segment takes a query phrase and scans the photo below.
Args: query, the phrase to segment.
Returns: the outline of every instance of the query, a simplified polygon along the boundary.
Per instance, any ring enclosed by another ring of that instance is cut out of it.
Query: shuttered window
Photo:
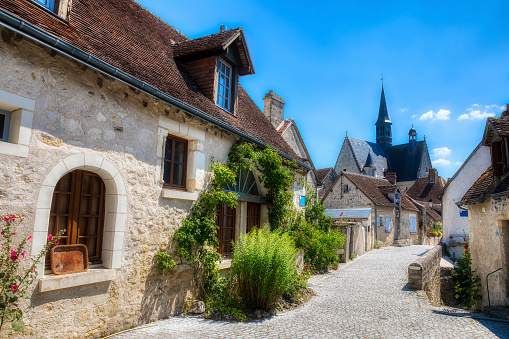
[[[231,256],[232,252],[232,244],[235,238],[235,230],[236,208],[230,208],[226,203],[218,204],[218,210],[216,223],[218,226],[218,234],[219,246],[218,251],[222,256],[227,257]]]
[[[410,216],[410,233],[416,233],[416,217],[414,216]]]
[[[391,219],[390,217],[386,217],[386,223],[385,228],[387,232],[388,230],[388,233],[391,229],[390,225]]]

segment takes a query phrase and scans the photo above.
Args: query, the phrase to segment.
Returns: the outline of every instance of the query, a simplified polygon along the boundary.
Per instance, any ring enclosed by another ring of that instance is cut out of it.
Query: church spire
[[[387,108],[383,85],[382,87],[381,96],[379,109],[379,113],[378,118],[375,124],[376,126],[376,143],[381,144],[392,145],[392,123],[390,120]]]

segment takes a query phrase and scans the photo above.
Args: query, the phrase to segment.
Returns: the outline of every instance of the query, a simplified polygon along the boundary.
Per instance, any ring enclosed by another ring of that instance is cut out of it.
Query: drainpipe
[[[65,42],[22,20],[0,9],[0,25],[47,47],[63,55],[127,85],[135,88],[155,98],[179,109],[185,112],[231,133],[241,138],[251,142],[261,147],[265,147],[267,143],[257,139],[235,128],[220,120],[209,115],[182,101],[164,93],[151,86],[104,62],[89,54],[84,52]],[[278,150],[279,154],[283,157],[289,160],[296,160],[297,164],[311,171],[312,167],[297,160]]]

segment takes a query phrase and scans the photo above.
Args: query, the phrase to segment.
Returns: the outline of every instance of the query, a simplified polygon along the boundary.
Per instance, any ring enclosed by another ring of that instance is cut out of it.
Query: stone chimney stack
[[[431,168],[429,169],[428,182],[430,183],[434,183],[438,181],[438,174],[437,169],[433,168]]]
[[[509,104],[506,105],[506,110],[503,112],[502,112],[501,116],[504,117],[508,117],[509,115]]]
[[[385,178],[394,184],[396,184],[397,176],[398,175],[394,172],[390,172],[386,171],[384,173]]]
[[[275,128],[276,128],[283,122],[284,118],[284,107],[285,103],[283,99],[279,96],[275,94],[271,89],[263,98],[264,102],[264,106],[263,113]]]

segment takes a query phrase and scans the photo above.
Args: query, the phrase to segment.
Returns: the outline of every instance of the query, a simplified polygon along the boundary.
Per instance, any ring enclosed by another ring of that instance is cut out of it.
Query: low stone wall
[[[442,257],[442,245],[437,245],[431,249],[411,264],[408,269],[408,287],[411,289],[420,290],[424,290],[428,296],[429,299],[432,304],[441,304],[441,295],[440,276],[441,272],[440,267],[440,261]]]
[[[422,243],[423,245],[427,245],[436,246],[442,241],[442,237],[431,237],[427,236],[423,238]]]

